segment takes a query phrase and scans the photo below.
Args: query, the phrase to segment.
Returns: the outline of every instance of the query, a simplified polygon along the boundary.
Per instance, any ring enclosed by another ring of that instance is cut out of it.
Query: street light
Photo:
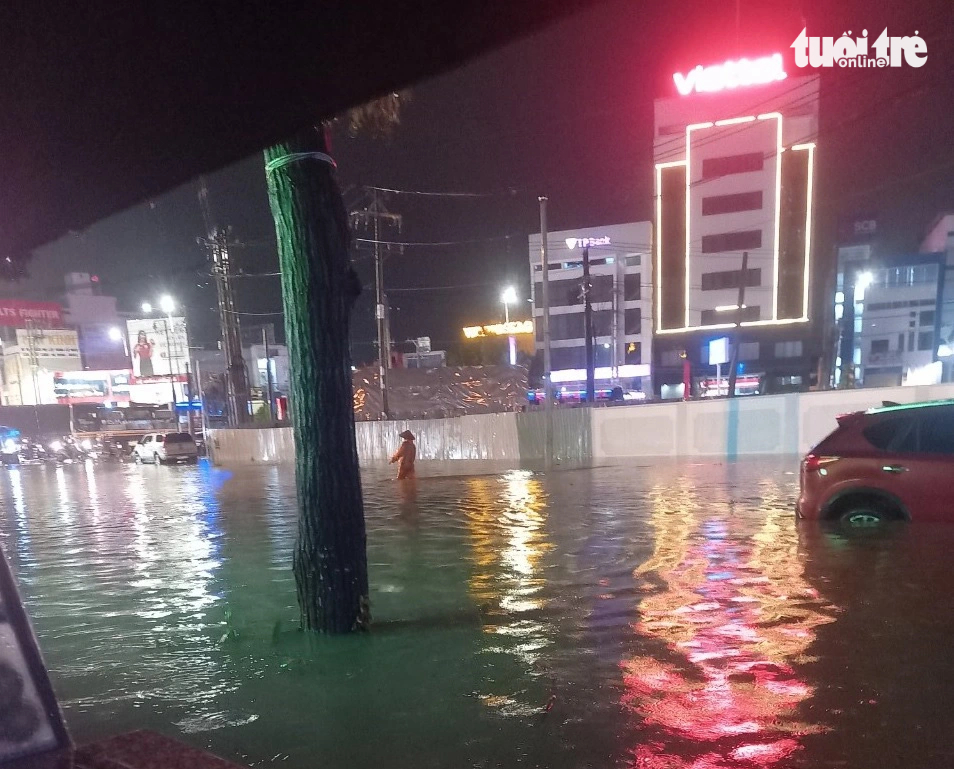
[[[129,358],[129,352],[126,338],[122,331],[117,327],[109,327],[108,334],[109,338],[114,342],[122,342],[124,353]]]
[[[509,308],[510,304],[515,304],[518,300],[516,289],[512,286],[507,286],[501,294],[500,300],[503,304],[505,309],[505,323],[509,324]],[[510,365],[516,365],[516,350],[515,337],[511,334],[508,338],[509,356]]]
[[[166,341],[166,351],[169,368],[169,374],[171,397],[171,409],[175,417],[176,402],[175,379],[172,366],[173,352],[171,343],[170,330],[172,315],[175,309],[175,303],[171,296],[167,295],[163,295],[159,301],[159,309],[167,316],[163,319]],[[147,314],[151,314],[153,310],[153,305],[149,302],[142,302],[142,311]]]

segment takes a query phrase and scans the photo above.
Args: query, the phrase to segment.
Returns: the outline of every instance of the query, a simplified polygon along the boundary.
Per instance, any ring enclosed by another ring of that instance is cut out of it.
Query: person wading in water
[[[390,460],[390,464],[399,462],[398,474],[397,479],[400,480],[415,478],[415,465],[416,453],[415,436],[409,431],[404,431],[399,436],[404,440]]]

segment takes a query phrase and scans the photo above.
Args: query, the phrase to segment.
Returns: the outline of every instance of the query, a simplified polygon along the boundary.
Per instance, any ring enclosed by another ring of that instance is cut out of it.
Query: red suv
[[[876,524],[886,520],[954,520],[954,400],[903,405],[892,405],[839,416],[836,430],[814,447],[801,463],[800,482],[801,492],[797,505],[799,518],[822,520],[838,520],[853,524]]]

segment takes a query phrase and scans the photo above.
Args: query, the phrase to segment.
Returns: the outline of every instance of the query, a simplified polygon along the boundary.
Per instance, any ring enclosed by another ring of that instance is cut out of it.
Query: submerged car
[[[840,416],[835,430],[812,449],[802,461],[800,471],[800,493],[796,512],[801,519],[836,520],[855,525],[874,525],[890,520],[933,521],[954,521],[954,400],[900,405],[895,404]]]
[[[133,458],[136,463],[145,463],[164,464],[180,462],[195,463],[198,459],[198,451],[195,440],[189,433],[181,432],[147,434],[143,436],[133,449]]]

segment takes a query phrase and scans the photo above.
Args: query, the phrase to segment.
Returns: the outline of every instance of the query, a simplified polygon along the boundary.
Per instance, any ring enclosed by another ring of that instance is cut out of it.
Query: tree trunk
[[[344,633],[368,627],[369,611],[365,522],[355,435],[349,341],[349,316],[361,286],[348,258],[349,235],[347,218],[329,157],[323,128],[313,128],[264,151],[270,203],[276,226],[282,281],[286,336],[290,357],[290,379],[295,443],[299,525],[293,564],[303,628],[332,633]]]

